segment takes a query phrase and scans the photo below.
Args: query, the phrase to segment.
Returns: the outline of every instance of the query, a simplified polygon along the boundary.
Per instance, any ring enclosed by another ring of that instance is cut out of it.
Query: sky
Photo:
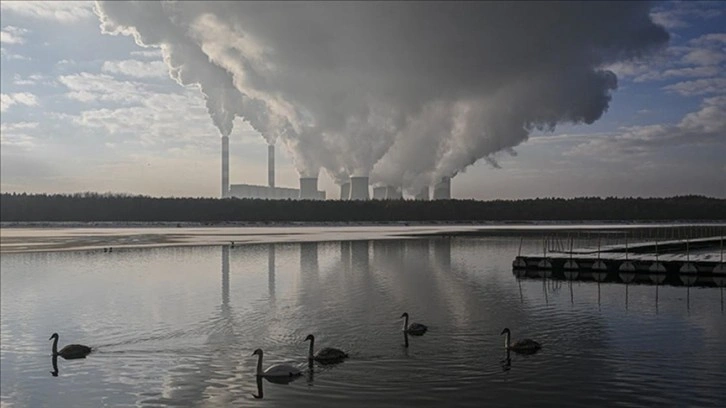
[[[658,2],[645,6],[649,21],[618,15],[601,18],[613,26],[594,29],[587,16],[560,9],[551,19],[536,10],[490,10],[524,25],[499,38],[502,28],[461,17],[474,12],[422,7],[416,12],[401,6],[326,3],[327,9],[248,5],[226,11],[230,4],[182,2],[177,11],[164,8],[159,20],[149,11],[123,3],[96,7],[93,2],[0,2],[1,51],[1,96],[0,183],[2,192],[67,193],[89,191],[168,196],[220,196],[220,131],[230,131],[230,178],[232,183],[267,184],[267,141],[277,140],[277,185],[297,188],[300,174],[319,171],[319,186],[332,198],[340,193],[335,179],[364,173],[381,182],[400,178],[412,188],[451,173],[454,198],[513,199],[541,197],[705,195],[726,198],[726,4],[722,2]],[[203,85],[208,78],[238,87],[242,100],[226,126],[209,105],[216,95]],[[163,32],[165,13],[174,13],[183,34],[177,40],[173,25]],[[588,50],[604,43],[612,47],[593,58]],[[635,7],[631,16],[639,16],[643,7]],[[619,23],[634,20],[632,28]],[[516,51],[530,42],[533,48]]]

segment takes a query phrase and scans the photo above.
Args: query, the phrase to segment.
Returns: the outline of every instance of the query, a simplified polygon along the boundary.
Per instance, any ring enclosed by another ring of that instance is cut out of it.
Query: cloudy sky
[[[497,37],[496,27],[484,32],[474,20],[469,41],[457,38],[456,46],[483,50],[457,54],[446,40],[449,26],[466,30],[468,22],[438,9],[418,11],[409,17],[427,23],[390,25],[384,18],[411,11],[393,6],[388,10],[359,8],[355,35],[347,28],[353,23],[342,19],[351,12],[335,7],[272,12],[251,6],[244,10],[224,10],[222,6],[198,6],[184,2],[174,14],[208,66],[180,65],[222,71],[225,79],[258,100],[291,129],[277,145],[277,186],[298,187],[298,172],[321,168],[319,186],[334,198],[339,193],[333,178],[365,170],[374,179],[403,178],[414,184],[449,171],[459,171],[451,184],[454,197],[483,199],[558,196],[664,196],[693,193],[726,198],[726,4],[718,2],[653,3],[646,11],[650,21],[580,34],[573,33],[593,26],[583,15],[584,27],[577,27],[578,14],[555,13],[564,28],[542,24],[537,28],[522,28],[520,36],[492,45],[483,44],[480,36]],[[211,118],[201,87],[184,76],[194,71],[170,73],[169,69],[182,54],[159,48],[172,34],[153,32],[160,21],[142,22],[151,13],[117,6],[95,9],[93,3],[71,2],[1,2],[1,84],[2,96],[1,179],[3,192],[113,192],[168,196],[219,196],[220,174],[220,126]],[[252,126],[237,114],[230,136],[231,183],[266,184],[266,133],[261,125]],[[533,38],[546,38],[542,51],[508,52]],[[436,37],[426,38],[421,48],[412,34],[437,23]],[[578,57],[592,47],[606,44],[615,49],[591,58]],[[307,22],[297,36],[283,30],[299,17]],[[582,69],[539,64],[549,54],[568,67],[582,63]],[[520,22],[528,20],[519,10],[493,10]],[[325,49],[315,38],[344,37]],[[492,67],[493,54],[509,68],[506,73]],[[524,68],[537,66],[543,82],[526,79],[536,77]],[[347,167],[325,156],[333,155],[355,163]],[[260,28],[253,23],[270,14],[276,16]],[[595,38],[603,33],[602,42],[575,41],[571,38]],[[374,31],[387,35],[393,44],[369,34]],[[420,169],[404,175],[400,164]],[[430,151],[440,152],[428,162],[422,158]],[[441,38],[443,55],[437,55],[436,41]],[[462,133],[456,124],[459,117],[468,131]],[[463,68],[462,54],[475,70]],[[137,40],[125,27],[136,26]],[[423,91],[418,80],[432,85]],[[454,72],[450,79],[442,77],[442,72]],[[519,134],[523,123],[532,127]],[[522,55],[533,56],[518,65]],[[389,123],[400,116],[402,125]],[[341,93],[355,95],[336,100]],[[384,51],[398,50],[393,58]],[[553,83],[557,93],[544,86]]]

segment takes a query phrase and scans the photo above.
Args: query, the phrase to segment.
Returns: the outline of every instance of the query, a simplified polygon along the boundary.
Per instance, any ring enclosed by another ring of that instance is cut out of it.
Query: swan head
[[[252,356],[257,355],[261,356],[263,353],[262,349],[259,348],[257,349],[253,352]]]
[[[305,338],[304,342],[305,341],[314,341],[314,335],[310,334]]]
[[[53,333],[49,339],[49,341],[54,339],[58,339],[59,336],[58,333]]]
[[[502,332],[501,331],[500,335],[508,334],[510,333],[510,329],[506,328],[504,328]]]
[[[400,317],[400,318],[409,317],[408,313],[406,312],[404,312]]]

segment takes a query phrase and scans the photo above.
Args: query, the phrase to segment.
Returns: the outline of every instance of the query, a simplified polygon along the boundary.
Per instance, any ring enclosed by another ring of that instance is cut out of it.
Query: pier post
[[[628,235],[626,231],[625,238],[625,262],[622,263],[619,268],[619,271],[624,272],[634,272],[635,268],[632,262],[629,261],[629,256],[628,258],[629,253],[628,242]]]
[[[603,272],[607,270],[607,267],[605,263],[600,259],[601,255],[601,237],[602,236],[598,235],[597,259],[593,264],[592,267],[593,272],[594,271],[603,271]],[[597,279],[599,283],[599,281],[596,276],[596,281]]]

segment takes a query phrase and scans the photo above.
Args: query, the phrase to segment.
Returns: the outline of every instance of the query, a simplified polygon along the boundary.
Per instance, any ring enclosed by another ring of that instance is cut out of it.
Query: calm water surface
[[[288,244],[197,248],[3,255],[1,261],[1,399],[3,407],[194,406],[445,406],[726,406],[726,321],[721,288],[569,281],[515,277],[510,266],[520,239],[499,237]],[[287,385],[256,381],[254,348],[264,348],[266,365],[291,361],[307,371],[302,377]],[[336,366],[307,368],[305,335],[315,333],[317,347],[335,346],[350,352],[350,360]],[[60,332],[60,346],[76,341],[96,348],[86,360],[57,361],[57,376],[52,375],[50,334]],[[531,337],[544,344],[538,355],[505,357],[501,329],[509,326],[514,338]],[[406,349],[399,316],[405,311],[431,329],[424,337],[410,337]],[[525,241],[525,251],[538,250],[540,241]]]

